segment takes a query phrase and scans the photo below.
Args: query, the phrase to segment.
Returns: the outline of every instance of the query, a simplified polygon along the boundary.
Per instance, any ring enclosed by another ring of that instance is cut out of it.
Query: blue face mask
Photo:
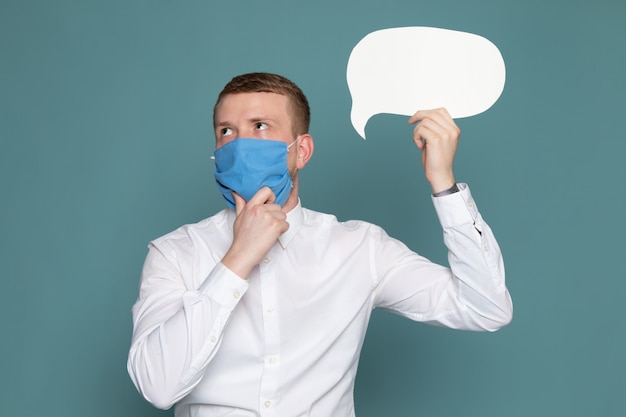
[[[236,192],[247,202],[264,186],[268,186],[276,196],[275,203],[283,206],[286,202],[293,186],[292,180],[288,170],[287,161],[288,150],[297,140],[288,146],[285,142],[272,140],[260,139],[238,138],[217,149],[214,154],[215,164],[214,174],[218,186],[229,207],[235,209],[235,202],[232,192]]]

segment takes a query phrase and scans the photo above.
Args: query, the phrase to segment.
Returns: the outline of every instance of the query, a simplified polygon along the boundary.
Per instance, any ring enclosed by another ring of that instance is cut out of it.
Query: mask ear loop
[[[287,146],[287,152],[289,152],[290,148],[299,141],[302,137],[303,136],[298,136],[294,141]]]
[[[298,142],[302,137],[300,134],[292,143],[287,146],[287,152],[289,152],[290,148]],[[296,166],[293,173],[289,173],[292,180],[291,188],[295,187],[294,186],[294,177],[297,172],[298,172],[298,168]]]

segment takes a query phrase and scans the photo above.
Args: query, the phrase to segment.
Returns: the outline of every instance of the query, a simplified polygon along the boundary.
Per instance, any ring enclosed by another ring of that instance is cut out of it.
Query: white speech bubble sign
[[[352,99],[351,120],[356,131],[365,140],[365,127],[370,117],[383,113],[411,116],[418,110],[446,107],[453,118],[469,117],[484,112],[494,104],[502,93],[505,82],[505,65],[501,53],[493,43],[481,36],[465,32],[429,27],[401,27],[375,31],[364,37],[352,50],[347,67],[347,81]]]

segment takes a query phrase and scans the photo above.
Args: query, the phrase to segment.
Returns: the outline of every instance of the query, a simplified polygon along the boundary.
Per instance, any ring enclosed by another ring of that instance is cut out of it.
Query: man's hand
[[[418,148],[422,150],[422,160],[426,177],[429,182],[434,193],[448,189],[455,184],[453,169],[453,163],[460,135],[460,130],[445,108],[417,111],[408,121],[409,125],[419,122],[415,127],[413,133],[413,139]]]
[[[235,193],[233,195],[235,199],[237,216],[233,226],[233,243],[221,262],[232,271],[242,278],[247,279],[253,268],[264,258],[280,236],[289,228],[286,218],[286,214],[282,211],[280,205],[274,203],[276,195],[267,187],[263,187],[246,203],[244,199]]]

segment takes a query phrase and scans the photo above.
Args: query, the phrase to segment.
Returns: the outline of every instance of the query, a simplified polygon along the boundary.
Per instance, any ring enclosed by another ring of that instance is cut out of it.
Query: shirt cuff
[[[431,196],[432,201],[438,216],[440,223],[443,228],[455,227],[464,224],[473,224],[479,215],[478,210],[472,196],[468,185],[463,183],[458,183],[459,192],[443,196],[437,197]]]
[[[200,287],[199,290],[202,294],[206,295],[221,305],[231,310],[233,309],[243,296],[249,287],[248,281],[241,278],[220,262],[215,267]]]

